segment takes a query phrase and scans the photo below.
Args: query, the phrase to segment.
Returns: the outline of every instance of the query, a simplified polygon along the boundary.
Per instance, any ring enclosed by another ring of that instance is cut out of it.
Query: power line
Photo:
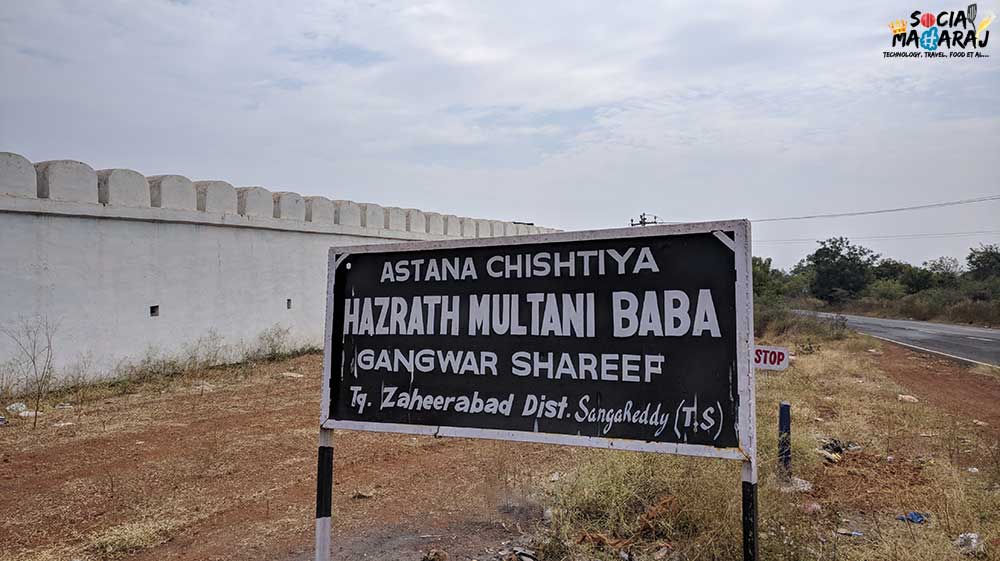
[[[854,241],[895,240],[920,239],[947,238],[955,237],[993,235],[1000,235],[1000,230],[980,230],[978,231],[927,233],[893,234],[866,236],[842,236]],[[786,243],[790,244],[799,243],[815,243],[819,241],[814,238],[792,238],[790,239],[769,239],[754,240],[753,243],[757,244],[761,243],[782,244]]]
[[[874,210],[824,214],[758,219],[750,220],[755,223],[814,219],[823,218],[835,218],[883,214],[925,209],[963,205],[996,200],[1000,200],[1000,194],[975,198],[920,205]]]

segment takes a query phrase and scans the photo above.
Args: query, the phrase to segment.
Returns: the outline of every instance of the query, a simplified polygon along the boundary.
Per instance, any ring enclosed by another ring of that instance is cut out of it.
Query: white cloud
[[[792,2],[704,3],[681,8],[658,3],[609,4],[605,2],[467,4],[455,1],[379,3],[191,1],[81,2],[46,0],[0,3],[0,147],[35,159],[78,158],[98,166],[129,166],[149,174],[166,172],[465,214],[525,219],[567,228],[617,226],[644,210],[675,220],[810,213],[934,201],[996,192],[998,184],[990,163],[1000,147],[997,56],[973,60],[899,60],[880,57],[890,41],[886,24],[916,9],[909,3],[838,3],[815,8]],[[773,239],[994,228],[996,207],[985,206],[877,220],[761,225],[757,237]],[[943,253],[959,253],[975,239],[948,239],[891,248],[901,258],[918,261]],[[785,267],[795,261],[807,247],[761,245]]]

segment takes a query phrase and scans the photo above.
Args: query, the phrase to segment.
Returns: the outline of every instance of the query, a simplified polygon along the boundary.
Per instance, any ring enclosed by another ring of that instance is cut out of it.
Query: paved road
[[[916,321],[874,318],[862,316],[839,314],[847,319],[848,327],[862,333],[921,349],[935,352],[970,361],[1000,366],[1000,330]],[[796,311],[800,313],[814,314],[823,317],[833,317],[834,314],[816,312]]]

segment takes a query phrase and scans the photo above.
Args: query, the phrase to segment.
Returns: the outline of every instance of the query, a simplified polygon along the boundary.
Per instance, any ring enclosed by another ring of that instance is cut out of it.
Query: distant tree
[[[806,296],[810,294],[813,281],[815,277],[815,268],[807,259],[803,258],[790,270],[785,282],[785,290],[787,295],[793,296]]]
[[[948,256],[944,256],[924,262],[923,266],[934,274],[941,274],[957,276],[962,272],[962,267],[960,262],[957,258]]]
[[[912,294],[932,287],[935,283],[935,275],[927,269],[889,258],[879,260],[872,270],[872,280],[879,281],[896,281],[905,287],[906,292]]]
[[[753,284],[754,298],[771,299],[776,298],[782,295],[784,290],[784,282],[786,275],[781,269],[772,268],[772,258],[763,258],[754,256],[752,260]]]
[[[959,281],[959,277],[962,272],[962,267],[960,262],[957,258],[948,256],[944,256],[928,261],[923,264],[924,268],[931,272],[933,279],[933,285],[941,287],[956,287]]]
[[[789,275],[786,280],[785,285],[785,294],[792,297],[806,296],[810,293],[810,289],[815,275],[811,268],[796,274]]]
[[[791,275],[806,275],[811,274],[814,268],[811,262],[807,258],[802,258],[790,271]]]
[[[972,248],[967,258],[969,276],[978,280],[983,280],[994,277],[1000,277],[1000,245],[994,244],[981,244],[979,248]]]
[[[819,242],[820,246],[815,252],[806,257],[807,266],[811,266],[815,276],[812,280],[810,290],[815,297],[830,303],[842,302],[857,295],[866,287],[879,256],[867,248],[851,244],[847,238],[837,237]]]
[[[889,258],[885,258],[880,260],[872,269],[872,276],[873,280],[899,280],[912,265]]]
[[[934,276],[932,272],[927,269],[910,265],[898,280],[906,287],[907,293],[912,294],[931,288],[934,284]]]

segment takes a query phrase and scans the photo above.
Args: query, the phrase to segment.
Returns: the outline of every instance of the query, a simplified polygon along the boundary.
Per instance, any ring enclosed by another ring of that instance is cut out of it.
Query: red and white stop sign
[[[788,367],[789,359],[789,353],[786,348],[761,346],[755,346],[753,355],[754,367],[758,369],[769,370],[783,370]]]

